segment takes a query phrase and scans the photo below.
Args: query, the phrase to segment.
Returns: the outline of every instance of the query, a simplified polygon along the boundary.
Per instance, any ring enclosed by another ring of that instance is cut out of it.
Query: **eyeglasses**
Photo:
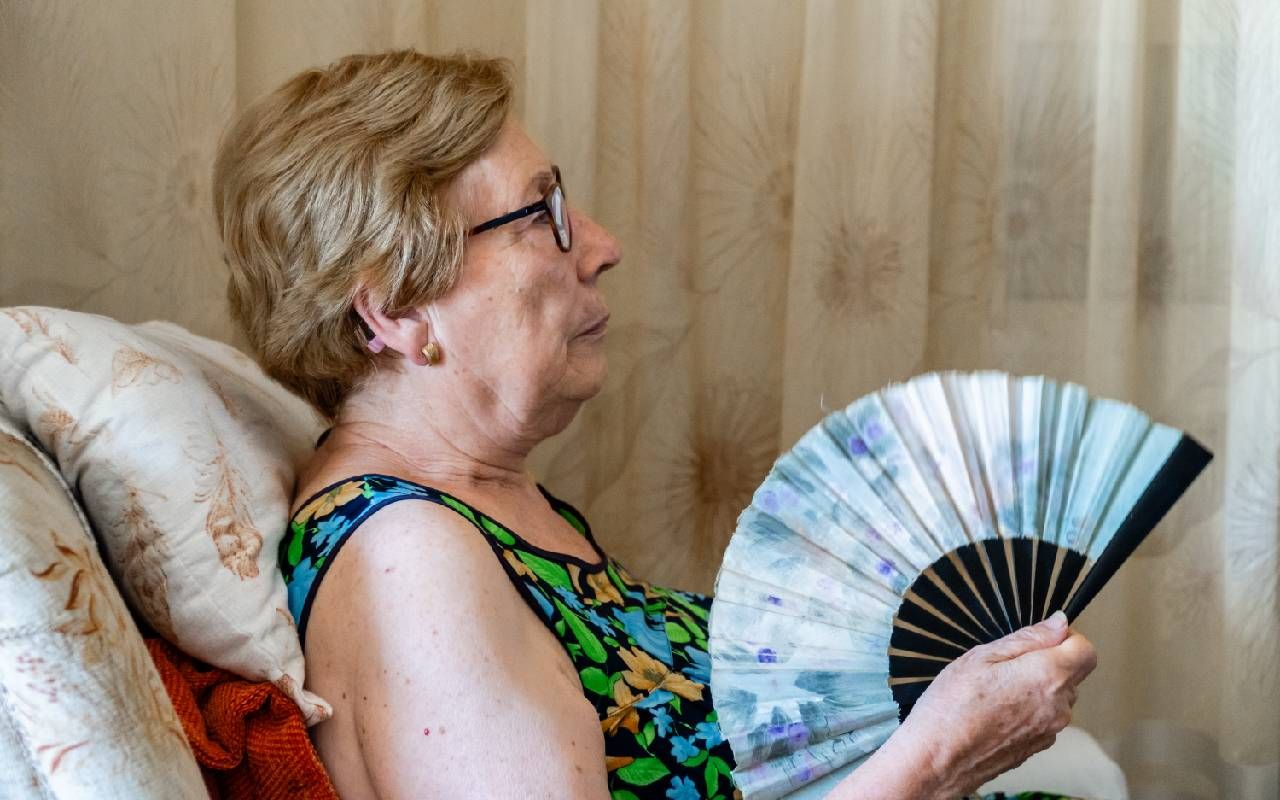
[[[537,202],[475,226],[468,231],[467,235],[475,235],[536,213],[543,212],[553,231],[557,245],[562,252],[569,252],[572,244],[572,230],[564,194],[559,167],[552,165],[554,181],[542,198]]]

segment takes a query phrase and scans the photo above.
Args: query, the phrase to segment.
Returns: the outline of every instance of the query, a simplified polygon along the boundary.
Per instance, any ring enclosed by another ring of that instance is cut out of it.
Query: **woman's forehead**
[[[531,202],[543,193],[553,180],[550,162],[541,149],[526,133],[518,122],[508,121],[495,144],[479,161],[478,165],[483,166],[478,183],[490,198],[510,203]]]

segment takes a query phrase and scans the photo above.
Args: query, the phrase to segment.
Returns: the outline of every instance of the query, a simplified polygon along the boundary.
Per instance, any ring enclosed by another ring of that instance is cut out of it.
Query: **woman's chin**
[[[570,385],[569,397],[578,400],[586,400],[597,395],[603,388],[607,377],[608,365],[602,346],[593,353],[580,352],[572,355],[568,374],[572,378],[566,382]]]

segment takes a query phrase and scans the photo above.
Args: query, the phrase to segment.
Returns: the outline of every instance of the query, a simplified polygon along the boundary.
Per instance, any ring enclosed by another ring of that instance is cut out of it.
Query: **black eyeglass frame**
[[[526,217],[544,210],[548,213],[548,222],[552,229],[557,245],[562,252],[569,252],[572,245],[572,228],[564,193],[559,166],[552,165],[554,181],[539,201],[472,227],[467,232],[468,236],[475,235]],[[557,207],[561,218],[557,219]]]

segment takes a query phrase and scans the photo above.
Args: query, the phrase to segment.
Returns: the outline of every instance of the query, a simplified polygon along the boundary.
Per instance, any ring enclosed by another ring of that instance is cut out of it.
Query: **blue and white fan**
[[[1091,396],[1079,385],[994,372],[925,374],[873,393],[826,417],[777,461],[738,522],[718,574],[710,620],[711,687],[721,728],[736,757],[735,782],[747,798],[778,798],[831,773],[850,770],[885,742],[940,670],[969,649],[1046,618],[1059,608],[1074,620],[1213,457],[1189,435],[1153,421],[1130,404]]]

